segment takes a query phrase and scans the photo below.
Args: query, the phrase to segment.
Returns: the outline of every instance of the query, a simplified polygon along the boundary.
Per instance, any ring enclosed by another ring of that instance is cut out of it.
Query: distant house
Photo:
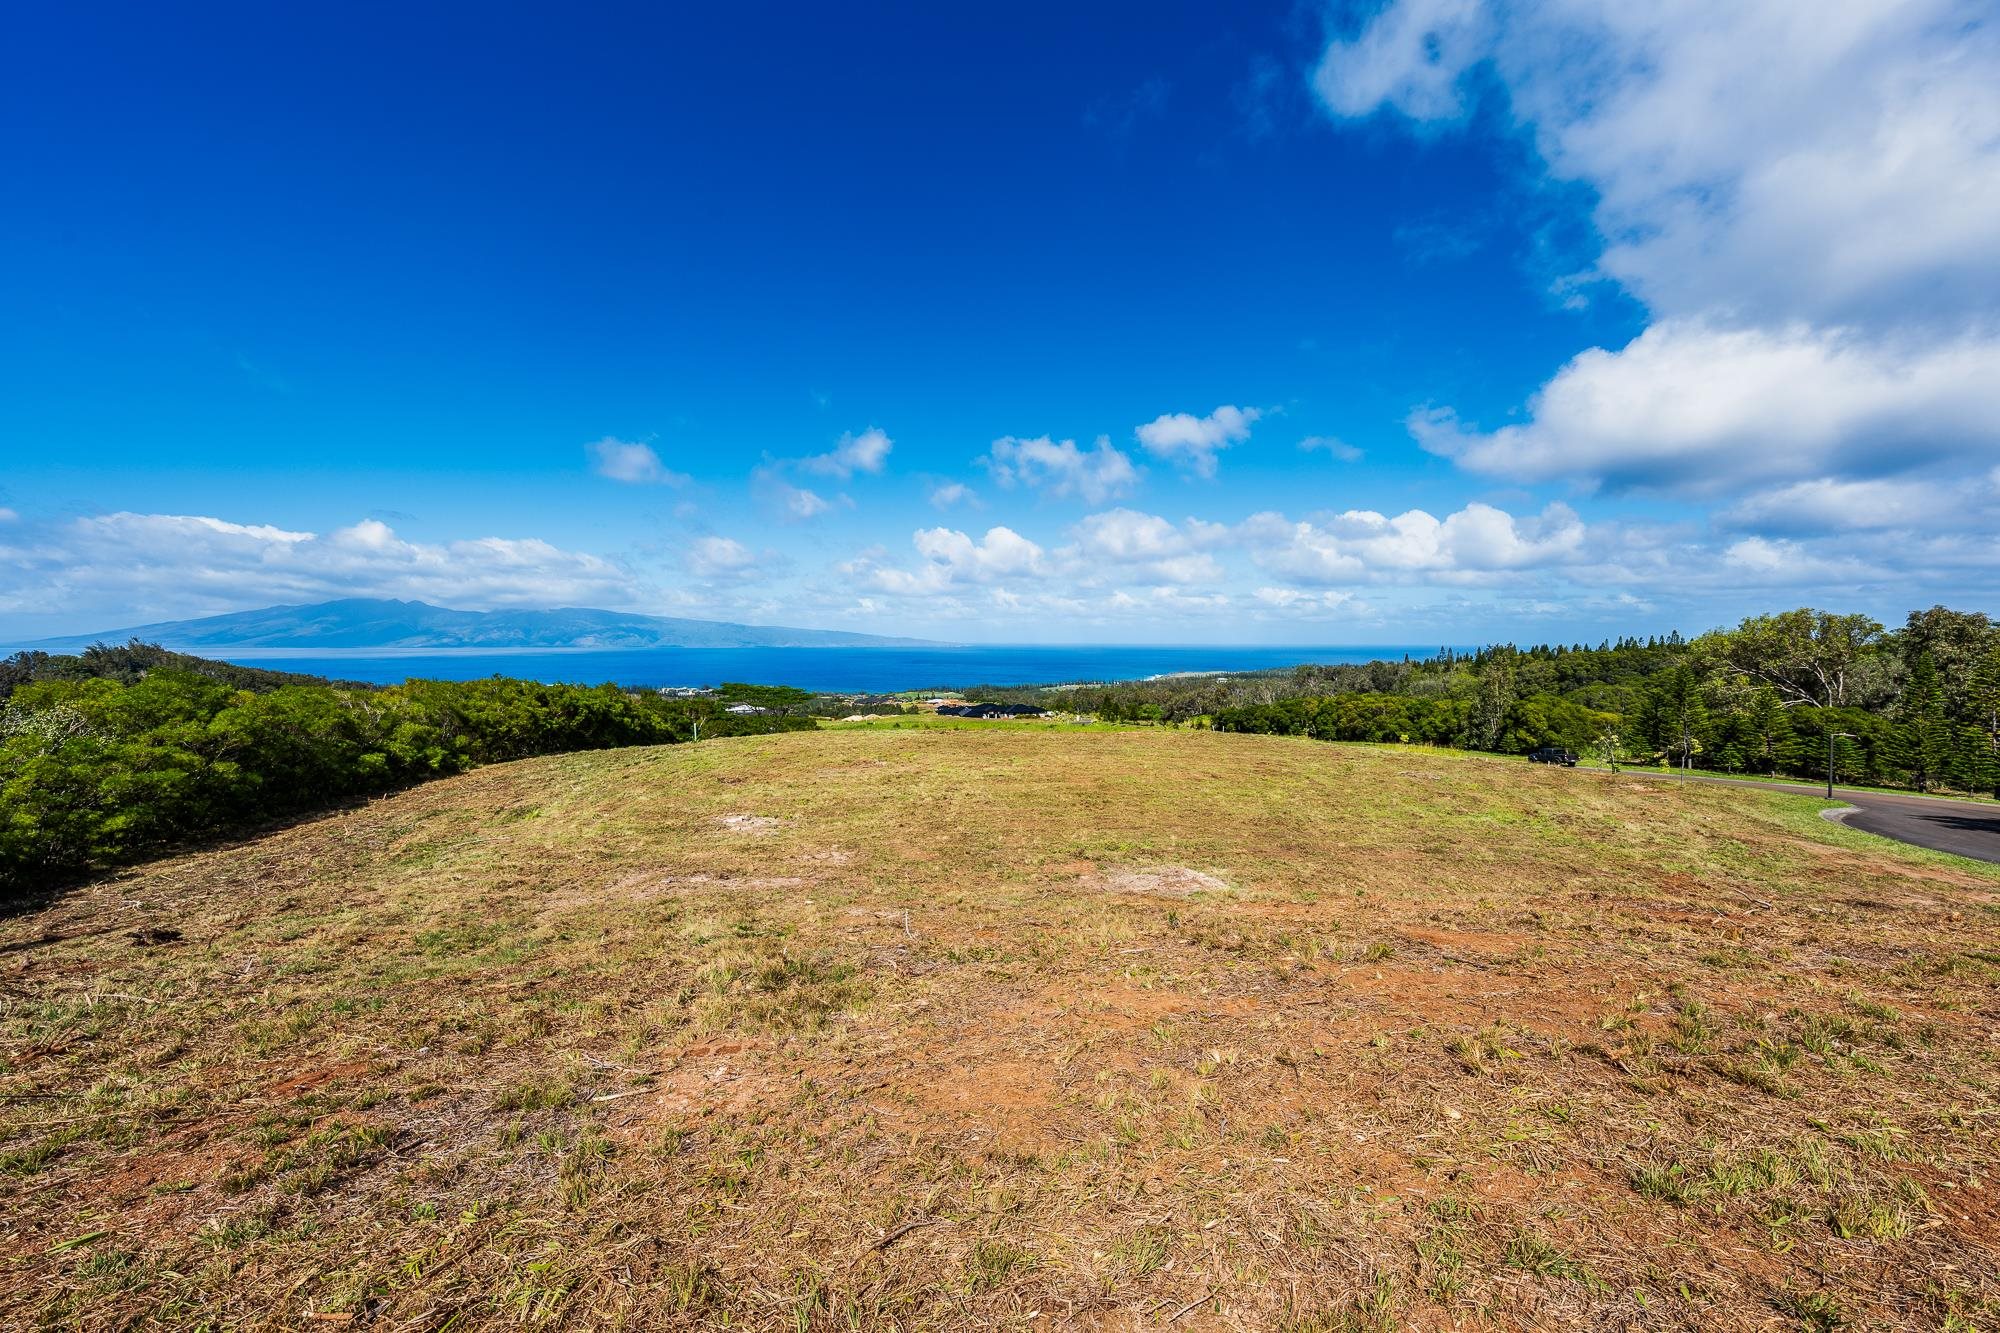
[[[773,712],[773,710],[746,703],[737,703],[726,706],[725,712],[736,715],[765,715]]]
[[[704,697],[713,693],[712,689],[705,687],[660,687],[657,692],[664,696],[674,698],[689,698]]]

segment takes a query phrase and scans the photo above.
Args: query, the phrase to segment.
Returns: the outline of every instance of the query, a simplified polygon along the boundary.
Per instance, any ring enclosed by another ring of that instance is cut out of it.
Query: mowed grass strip
[[[992,726],[870,727],[543,759],[478,771],[259,839],[140,867],[0,925],[0,1326],[65,1328],[902,1327],[1399,1327],[1986,1328],[2000,1318],[2000,873],[1827,825],[1810,799],[1728,788],[1637,783],[1444,752],[1173,731]]]

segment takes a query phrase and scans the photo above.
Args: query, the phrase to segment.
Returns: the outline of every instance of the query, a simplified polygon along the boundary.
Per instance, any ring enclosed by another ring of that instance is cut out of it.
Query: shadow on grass
[[[164,857],[222,850],[255,841],[275,833],[316,823],[320,820],[366,808],[370,804],[425,783],[415,783],[373,794],[348,798],[316,808],[204,834],[174,842],[151,845],[114,864],[93,866],[66,873],[54,873],[26,884],[0,884],[0,922],[52,908],[74,892],[92,885],[113,883],[126,876],[127,868]],[[0,955],[73,937],[49,936],[0,946]]]

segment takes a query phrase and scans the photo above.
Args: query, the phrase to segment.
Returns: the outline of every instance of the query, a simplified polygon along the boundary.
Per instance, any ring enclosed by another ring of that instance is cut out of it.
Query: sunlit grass
[[[682,747],[573,755],[487,769],[232,847],[149,865],[1,926],[0,1191],[11,1255],[0,1266],[0,1326],[223,1328],[258,1319],[416,1327],[449,1309],[463,1326],[984,1327],[1076,1323],[1318,1329],[1538,1325],[1756,1327],[1777,1318],[1874,1326],[1986,1326],[1995,1311],[1991,1108],[2000,1098],[2000,873],[1828,825],[1812,798],[1542,769],[1455,752],[1132,727],[926,719]],[[139,948],[130,930],[171,924],[180,942]]]

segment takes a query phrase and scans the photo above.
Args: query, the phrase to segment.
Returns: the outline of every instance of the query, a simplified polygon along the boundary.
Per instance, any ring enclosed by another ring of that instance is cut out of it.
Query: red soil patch
[[[268,1086],[266,1094],[275,1097],[293,1097],[336,1081],[353,1078],[368,1073],[371,1069],[370,1062],[357,1060],[330,1065],[286,1077]]]
[[[1060,1088],[1047,1064],[1027,1059],[1006,1059],[958,1069],[936,1080],[915,1085],[909,1090],[912,1100],[926,1112],[944,1117],[975,1138],[991,1140],[996,1146],[1033,1149],[1047,1145],[1059,1113]]]
[[[107,1198],[117,1202],[130,1202],[160,1187],[198,1186],[214,1179],[232,1153],[227,1145],[217,1145],[187,1152],[165,1151],[135,1154],[120,1161],[103,1172],[97,1179]]]
[[[1481,932],[1472,932],[1406,927],[1397,932],[1404,938],[1435,947],[1448,954],[1473,955],[1489,958],[1502,958],[1516,956],[1530,947],[1532,942],[1522,936]]]
[[[616,1104],[610,1123],[615,1138],[642,1139],[647,1130],[658,1125],[722,1115],[737,1115],[764,1102],[782,1100],[787,1081],[763,1068],[759,1062],[763,1042],[743,1039],[717,1038],[694,1043],[667,1057],[668,1067],[648,1086],[605,1095]]]

